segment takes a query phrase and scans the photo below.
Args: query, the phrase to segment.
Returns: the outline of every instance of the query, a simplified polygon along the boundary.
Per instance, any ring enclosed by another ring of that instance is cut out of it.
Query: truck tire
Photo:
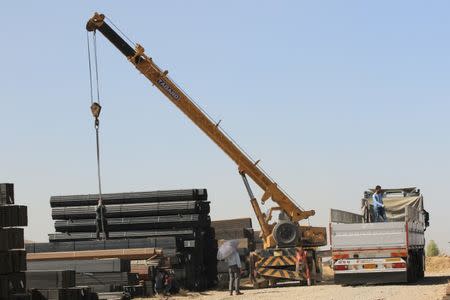
[[[419,279],[423,279],[424,278],[425,264],[425,257],[423,249],[419,250],[419,272],[418,277]]]
[[[406,266],[407,266],[407,281],[408,283],[412,283],[416,281],[417,279],[417,265],[414,258],[415,256],[413,251],[409,251],[408,254]]]
[[[310,267],[311,265],[310,276],[311,280],[310,281],[310,285],[316,285],[316,276],[317,278],[316,263],[314,257],[312,257]]]

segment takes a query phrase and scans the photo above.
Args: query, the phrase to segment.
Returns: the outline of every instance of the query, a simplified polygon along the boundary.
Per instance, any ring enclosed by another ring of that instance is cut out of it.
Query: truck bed
[[[337,223],[330,223],[331,245],[332,250],[353,250],[399,248],[423,247],[424,243],[424,233],[423,226],[413,221],[407,222],[394,222],[372,223],[353,223],[349,224]]]
[[[425,243],[424,236],[425,227],[421,217],[408,209],[404,221],[394,221],[371,223],[363,223],[363,216],[339,210],[332,210],[330,220],[330,240],[334,273],[334,282],[340,284],[372,284],[388,282],[401,282],[414,281],[414,278],[423,278],[424,262],[424,253],[423,248]]]

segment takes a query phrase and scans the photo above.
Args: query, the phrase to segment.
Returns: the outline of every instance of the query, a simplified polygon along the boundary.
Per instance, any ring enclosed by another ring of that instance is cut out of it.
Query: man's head
[[[379,185],[378,184],[375,188],[375,192],[378,194],[382,193],[381,192],[381,186]]]

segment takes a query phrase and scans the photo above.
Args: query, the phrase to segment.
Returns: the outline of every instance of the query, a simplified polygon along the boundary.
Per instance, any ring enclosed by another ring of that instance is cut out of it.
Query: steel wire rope
[[[94,102],[93,98],[94,96],[92,74],[92,64],[91,62],[92,56],[90,52],[90,47],[89,32],[87,35],[88,58],[89,64],[90,83],[91,105],[91,109],[96,103],[101,110],[100,101],[100,95],[98,65],[97,45],[96,40],[96,31],[94,31],[93,36],[94,56],[94,60],[95,74],[96,80],[97,102]],[[98,117],[100,112],[100,109],[97,115],[93,116],[95,117],[96,147],[97,169],[98,188],[99,192],[98,194],[99,202],[102,201],[102,195],[101,172],[100,145],[99,134],[99,121]],[[102,228],[103,238],[106,239],[105,229],[104,225],[105,221],[103,213],[103,207],[100,207],[101,226]]]
[[[172,80],[169,76],[167,76],[176,87],[183,92],[190,101],[214,124],[218,124],[217,128],[247,157],[255,165],[255,161],[250,154],[249,154],[241,147],[239,143],[237,143],[227,131],[215,121],[213,117],[206,111],[195,101],[190,97],[186,91],[176,84],[176,82]],[[109,17],[105,17],[111,24],[115,28],[119,31],[121,35],[127,39],[131,44],[136,45],[136,43],[127,36]],[[305,210],[281,185],[277,184],[278,188],[284,193],[285,193],[288,198],[297,205],[300,209]],[[261,172],[273,182],[275,181],[265,170],[265,169],[260,166],[256,166]],[[160,71],[161,71],[159,67],[155,65]]]
[[[137,43],[130,39],[119,27],[114,24],[114,23],[109,17],[105,16],[105,19],[109,21],[109,23],[120,32],[120,34],[132,44],[135,46]]]
[[[183,92],[190,101],[209,119],[212,123],[217,124],[217,123],[211,115],[206,111],[191,97],[188,94],[185,90],[176,84],[174,80],[173,80],[168,76],[167,76],[176,87]],[[239,149],[253,164],[255,164],[255,160],[242,148],[222,126],[218,125],[218,129]],[[295,201],[293,197],[288,193],[278,184],[277,183],[278,188],[284,193],[285,193],[288,198],[297,205],[300,209],[305,210],[297,201]],[[255,165],[256,169],[257,168],[267,177],[273,182],[275,182],[275,181],[262,167]]]

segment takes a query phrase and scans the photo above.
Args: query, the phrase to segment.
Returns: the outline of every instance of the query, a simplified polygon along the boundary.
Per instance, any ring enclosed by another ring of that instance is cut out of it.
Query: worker
[[[236,294],[236,295],[240,295],[244,294],[240,292],[240,283],[241,267],[241,263],[238,251],[235,249],[232,254],[225,258],[226,263],[227,262],[229,269],[229,287],[230,295],[233,295],[233,289],[235,290]]]
[[[102,199],[98,199],[98,204],[96,208],[96,236],[98,241],[100,238],[100,232],[104,232],[104,238],[107,239],[109,238],[108,226],[107,222],[106,215],[107,210],[105,205],[102,203]]]
[[[383,202],[383,198],[381,186],[377,185],[375,188],[375,191],[372,197],[373,199],[374,222],[386,222],[387,220],[386,214],[385,211],[385,206]]]

